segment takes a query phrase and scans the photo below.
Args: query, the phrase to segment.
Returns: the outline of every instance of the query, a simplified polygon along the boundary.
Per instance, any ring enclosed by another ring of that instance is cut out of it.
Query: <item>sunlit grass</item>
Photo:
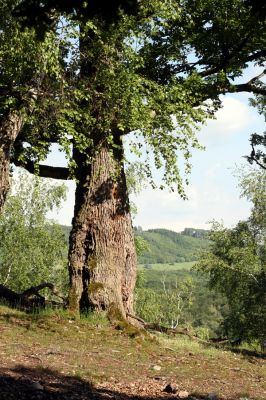
[[[195,261],[190,262],[172,263],[167,263],[147,264],[140,264],[138,267],[141,269],[147,269],[148,271],[148,268],[145,268],[145,265],[149,265],[149,269],[156,271],[167,271],[165,272],[174,271],[186,270],[189,271],[195,265]]]
[[[199,342],[195,340],[191,340],[189,337],[183,336],[175,336],[174,338],[170,338],[166,336],[161,336],[160,341],[161,345],[176,352],[192,353],[195,355],[200,354],[198,355],[203,355],[203,354],[207,356],[214,357],[221,355],[221,350],[214,347],[204,345]]]

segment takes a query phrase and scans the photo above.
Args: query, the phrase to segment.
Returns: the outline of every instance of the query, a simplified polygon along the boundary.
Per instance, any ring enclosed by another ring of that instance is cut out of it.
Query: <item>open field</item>
[[[197,260],[201,251],[208,248],[209,242],[205,237],[199,238],[190,236],[164,229],[151,229],[146,231],[138,230],[135,234],[143,239],[147,242],[149,249],[139,256],[139,261],[141,264],[170,263],[179,263]]]
[[[243,355],[205,346],[184,337],[168,338],[162,335],[150,336],[142,333],[133,337],[122,331],[110,326],[105,318],[93,315],[78,321],[60,313],[49,313],[34,316],[0,306],[0,400],[65,399],[104,399],[149,400],[159,398],[175,399],[179,398],[192,399],[257,400],[266,399],[266,365],[265,358],[253,355]],[[176,393],[167,393],[162,390],[170,383],[176,386]]]
[[[150,264],[142,264],[138,266],[139,270],[143,273],[145,281],[144,286],[149,287],[155,289],[162,289],[162,280],[169,285],[175,284],[176,280],[181,281],[187,278],[192,276],[196,279],[199,279],[195,271],[191,271],[192,267],[195,265],[195,261],[191,261],[189,262],[174,263]]]
[[[156,271],[169,272],[174,271],[178,271],[183,270],[190,271],[193,266],[195,265],[195,261],[191,261],[191,262],[170,263],[166,263],[148,264],[140,264],[139,267],[140,269],[144,269],[145,270],[150,269]],[[148,266],[148,268],[146,267],[144,266]]]

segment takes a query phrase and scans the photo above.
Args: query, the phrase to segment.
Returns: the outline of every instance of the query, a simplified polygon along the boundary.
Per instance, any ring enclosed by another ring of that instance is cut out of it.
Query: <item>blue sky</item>
[[[186,227],[202,228],[207,229],[211,226],[207,223],[213,220],[223,221],[226,226],[230,227],[236,224],[239,220],[244,219],[249,215],[250,206],[246,199],[239,199],[240,191],[237,180],[233,175],[233,171],[237,166],[241,168],[249,166],[243,156],[250,153],[249,138],[252,132],[262,132],[264,128],[264,119],[258,115],[256,110],[248,105],[249,94],[230,95],[222,96],[223,108],[216,113],[216,120],[211,120],[198,134],[201,143],[206,147],[206,151],[193,151],[192,165],[193,169],[190,178],[190,183],[187,189],[188,200],[184,201],[176,194],[168,191],[154,190],[150,187],[144,188],[140,194],[131,198],[137,206],[138,213],[134,218],[133,224],[140,226],[144,229],[157,228],[165,228],[180,232]],[[73,214],[74,200],[74,190],[75,186],[73,182],[68,182],[68,197],[58,214],[52,214],[53,218],[66,225],[70,225]],[[48,158],[49,163],[55,165],[63,165],[65,162],[63,154],[55,150]]]

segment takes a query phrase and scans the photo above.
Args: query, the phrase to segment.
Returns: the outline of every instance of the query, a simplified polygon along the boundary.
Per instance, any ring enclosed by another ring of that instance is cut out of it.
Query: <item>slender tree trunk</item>
[[[132,225],[129,207],[129,203],[125,177],[122,161],[122,150],[110,151],[107,145],[101,145],[88,166],[84,161],[84,156],[75,151],[75,159],[78,166],[77,176],[78,180],[75,198],[75,207],[72,230],[70,236],[69,259],[70,286],[69,303],[70,309],[76,313],[83,309],[107,310],[116,314],[118,319],[125,319],[128,313],[133,313],[133,294],[136,277],[136,257]]]
[[[13,111],[2,117],[2,120],[0,124],[0,211],[1,213],[5,202],[6,196],[10,186],[10,158],[13,146],[16,139],[21,129],[22,125],[22,116],[17,112]]]

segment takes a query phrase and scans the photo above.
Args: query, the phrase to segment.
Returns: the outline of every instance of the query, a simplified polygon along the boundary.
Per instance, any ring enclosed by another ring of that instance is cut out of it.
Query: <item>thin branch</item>
[[[252,151],[250,156],[249,156],[244,157],[251,163],[254,162],[263,169],[266,170],[266,165],[260,162],[256,157],[256,152],[254,144],[251,143]]]
[[[248,159],[253,161],[259,166],[263,169],[266,170],[266,166],[260,162],[255,158],[248,157]]]
[[[260,162],[255,158],[249,157],[247,157],[248,161],[250,161],[254,162],[260,167],[265,170],[266,170],[266,166]]]
[[[266,69],[264,69],[260,74],[254,77],[247,82],[247,84],[252,84],[259,80],[261,78],[266,75]]]
[[[228,269],[235,272],[237,271],[239,273],[245,276],[252,278],[257,285],[260,286],[261,286],[259,281],[257,279],[255,275],[249,272],[243,271],[244,270],[239,270],[235,268],[230,265],[226,265],[225,268],[226,269]]]
[[[12,263],[11,263],[8,268],[7,276],[6,277],[4,281],[4,285],[6,285],[9,279],[12,267]]]

